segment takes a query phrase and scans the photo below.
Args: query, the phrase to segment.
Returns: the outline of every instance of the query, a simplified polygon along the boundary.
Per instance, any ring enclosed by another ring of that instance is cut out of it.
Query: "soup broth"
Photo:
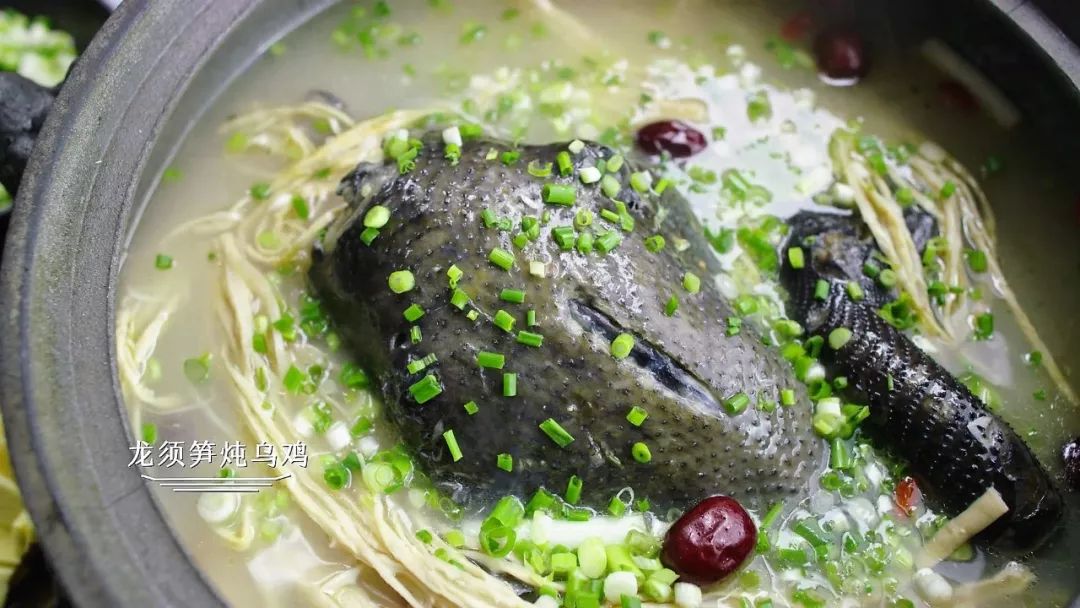
[[[124,260],[117,327],[126,400],[135,438],[152,444],[157,461],[148,476],[230,478],[294,476],[253,493],[182,493],[159,487],[159,501],[190,556],[228,603],[238,606],[404,605],[406,600],[377,564],[425,553],[463,566],[463,581],[478,581],[490,570],[531,603],[545,578],[517,554],[502,565],[476,544],[486,512],[461,511],[438,494],[411,465],[377,393],[351,360],[306,283],[309,247],[344,204],[335,192],[338,181],[359,160],[379,160],[384,138],[434,112],[480,126],[489,134],[526,143],[596,139],[632,156],[635,128],[658,119],[682,118],[708,136],[708,147],[686,161],[664,161],[653,172],[684,194],[709,235],[725,272],[712,278],[727,297],[757,306],[742,322],[776,338],[771,324],[783,311],[782,289],[751,263],[737,231],[806,209],[845,207],[829,145],[838,131],[849,130],[891,154],[906,142],[912,156],[931,140],[975,172],[997,216],[997,255],[1006,279],[1046,344],[1036,346],[989,275],[960,268],[971,287],[945,322],[955,339],[917,331],[916,343],[966,383],[1021,434],[1055,479],[1062,475],[1060,446],[1080,433],[1080,418],[1047,365],[1077,362],[1080,331],[1075,312],[1080,249],[1068,246],[1076,229],[1073,191],[1055,176],[1022,126],[1003,129],[986,113],[949,107],[941,98],[941,83],[950,79],[915,50],[876,45],[871,74],[853,87],[828,86],[814,69],[810,35],[787,41],[780,34],[793,15],[791,2],[634,1],[562,3],[550,13],[531,3],[445,2],[342,3],[277,43],[220,98],[192,130],[147,205]],[[849,443],[857,468],[823,471],[810,494],[752,514],[769,539],[739,573],[705,591],[706,605],[927,605],[912,565],[923,545],[947,519],[929,502],[898,510],[895,488],[906,476],[903,464],[860,435]],[[1071,494],[1064,536],[1022,562],[1038,579],[1002,605],[1064,606],[1078,590],[1069,549],[1077,522]],[[545,532],[572,550],[585,534],[619,544],[629,531],[661,535],[673,518],[626,501],[625,514],[591,513],[589,522],[553,521]],[[995,575],[1014,557],[968,544],[935,569],[956,587]],[[368,508],[384,513],[386,527],[355,532],[402,540],[374,558],[327,527],[364,528]],[[254,461],[258,443],[307,445],[307,466],[270,467]],[[162,466],[160,447],[169,441],[185,447],[185,466]],[[846,548],[818,559],[816,539],[801,522]],[[454,596],[417,593],[413,601],[452,605]],[[431,586],[400,570],[393,578],[407,589]],[[238,441],[248,450],[244,465],[222,451]],[[985,314],[992,313],[991,334],[976,337]],[[362,470],[383,471],[390,480],[368,480]],[[350,524],[343,503],[358,510]],[[350,452],[357,467],[339,465]]]

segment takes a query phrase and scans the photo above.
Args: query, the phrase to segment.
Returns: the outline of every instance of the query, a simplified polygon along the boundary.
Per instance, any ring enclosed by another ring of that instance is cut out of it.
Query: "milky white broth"
[[[212,372],[210,384],[196,388],[183,376],[182,361],[206,351],[218,354],[223,340],[211,296],[219,291],[215,262],[207,259],[212,239],[194,236],[162,241],[177,225],[229,207],[255,183],[268,180],[280,165],[225,153],[221,126],[228,117],[255,109],[295,104],[314,90],[328,91],[345,102],[349,114],[360,120],[392,109],[429,107],[448,99],[444,65],[473,74],[490,74],[502,66],[535,68],[545,58],[576,65],[581,52],[557,36],[532,37],[528,17],[504,23],[499,17],[507,3],[451,1],[452,9],[432,9],[427,2],[393,2],[390,20],[421,37],[411,48],[390,43],[387,58],[367,59],[357,46],[344,51],[331,42],[331,33],[355,4],[336,7],[283,39],[283,52],[269,53],[236,80],[193,128],[170,165],[181,177],[165,180],[154,193],[134,234],[125,260],[120,295],[178,294],[182,299],[153,353],[163,370],[153,389],[206,407],[165,416],[143,413],[143,421],[157,424],[160,440],[252,441],[235,411],[224,375]],[[863,131],[890,141],[933,139],[974,171],[992,153],[1004,159],[1006,171],[981,182],[997,213],[999,254],[1005,275],[1057,361],[1067,369],[1080,358],[1080,322],[1077,317],[1080,247],[1075,246],[1076,218],[1069,186],[1056,178],[1023,126],[1007,132],[981,113],[961,113],[941,106],[936,86],[944,77],[917,55],[876,48],[871,76],[856,87],[833,88],[823,85],[812,70],[781,68],[764,43],[776,35],[791,3],[595,1],[561,4],[606,43],[612,53],[642,67],[664,57],[715,65],[717,75],[734,70],[726,50],[733,44],[744,47],[748,61],[762,68],[761,80],[777,90],[771,95],[775,125],[790,119],[798,126],[798,139],[811,149],[822,149],[831,132],[853,118],[864,119]],[[256,541],[248,551],[231,551],[196,513],[197,496],[160,492],[159,496],[180,541],[228,603],[238,606],[297,606],[304,602],[296,591],[298,581],[317,582],[349,567],[355,560],[327,541],[326,535],[293,505],[287,513],[289,524],[274,543]],[[1044,372],[1024,365],[1022,354],[1029,349],[1003,306],[996,306],[997,336],[986,342],[961,341],[958,348],[934,354],[955,374],[972,367],[997,388],[1005,404],[1001,413],[1027,440],[1052,473],[1060,473],[1059,449],[1063,441],[1080,433],[1080,423],[1072,406],[1059,395]],[[691,162],[718,172],[733,167],[749,171],[774,194],[769,211],[784,216],[812,202],[797,190],[798,179],[770,154],[791,151],[775,141],[753,144],[763,134],[745,118],[745,93],[725,86],[720,77],[701,85],[676,75],[669,84],[708,101],[713,125],[727,128],[726,137]],[[1054,549],[1027,562],[1040,578],[1026,600],[1029,606],[1061,605],[1078,587],[1064,542]],[[705,224],[714,228],[725,218],[715,193],[687,194]],[[940,569],[961,581],[991,574],[978,571],[982,555],[973,564],[947,564]],[[526,140],[537,143],[586,133],[557,134],[540,118],[529,129]],[[484,23],[486,36],[467,46],[459,42],[465,23]],[[789,90],[810,88],[817,98],[812,110],[803,108]],[[158,253],[171,254],[176,264],[169,271],[155,269],[154,260]],[[667,50],[650,41],[650,31],[661,31],[673,42]],[[518,50],[505,50],[508,35],[525,40]],[[283,278],[283,284],[303,288],[302,275]],[[1047,401],[1034,401],[1030,395],[1040,388],[1049,392]],[[216,466],[196,471],[213,475]]]

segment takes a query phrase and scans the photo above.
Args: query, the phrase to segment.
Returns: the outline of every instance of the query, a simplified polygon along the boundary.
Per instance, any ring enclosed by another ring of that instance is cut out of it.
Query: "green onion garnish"
[[[551,162],[541,165],[539,161],[533,160],[527,165],[527,171],[531,176],[538,177],[547,177],[551,175],[553,166]]]
[[[608,198],[615,199],[618,195],[622,188],[620,182],[613,175],[606,175],[601,179],[600,186],[601,190]]]
[[[425,312],[423,308],[413,302],[403,313],[403,315],[406,320],[410,322],[414,322],[424,316]]]
[[[992,313],[987,312],[976,315],[974,319],[975,337],[978,340],[985,340],[990,338],[994,332],[994,317]]]
[[[514,289],[503,289],[500,293],[500,299],[507,302],[516,303],[523,303],[525,299],[525,291]]]
[[[676,295],[672,295],[666,303],[664,310],[664,314],[669,317],[673,316],[678,309],[679,305],[679,301]]]
[[[507,166],[510,166],[516,163],[519,159],[521,155],[521,152],[517,150],[504,151],[500,156],[500,159],[503,164]]]
[[[264,200],[268,198],[270,194],[270,185],[266,183],[256,183],[249,190],[249,195],[256,200]]]
[[[452,288],[456,288],[460,280],[463,276],[463,272],[460,268],[455,265],[451,265],[447,270],[447,275],[449,282],[449,286]]]
[[[507,472],[512,472],[513,468],[513,459],[512,455],[505,453],[501,453],[497,455],[497,468]]]
[[[980,273],[986,272],[988,268],[988,261],[985,252],[979,250],[969,249],[965,251],[965,256],[969,267],[973,272]]]
[[[575,440],[561,425],[552,418],[548,418],[539,425],[539,428],[553,441],[559,446],[564,448]]]
[[[484,351],[480,351],[477,355],[476,361],[481,368],[503,369],[505,362],[505,356],[499,353]]]
[[[815,298],[821,300],[826,300],[828,296],[829,292],[829,283],[823,279],[818,279],[815,284],[814,295]]]
[[[556,156],[556,162],[558,166],[560,175],[567,176],[571,174],[573,167],[572,161],[569,152],[565,151],[560,151]]]
[[[607,221],[618,225],[620,219],[618,214],[614,211],[607,209],[601,209],[600,212],[601,217]]]
[[[877,278],[879,283],[886,288],[894,287],[898,279],[895,271],[887,267],[880,272]]]
[[[594,216],[593,212],[588,210],[582,209],[575,214],[574,223],[575,228],[580,230],[589,227],[592,223]]]
[[[478,404],[474,401],[468,401],[463,406],[468,415],[475,415],[479,410]]]
[[[845,287],[848,295],[853,301],[861,301],[864,297],[864,292],[859,283],[852,281],[848,281]]]
[[[477,309],[471,309],[466,315],[467,319],[471,321],[476,321],[479,316],[479,311],[475,310]]]
[[[583,184],[592,184],[602,180],[602,175],[600,170],[595,167],[585,167],[580,170],[578,176],[580,180]]]
[[[360,239],[365,245],[370,246],[373,241],[380,233],[378,229],[372,228],[366,228],[361,232]]]
[[[614,173],[618,171],[622,167],[624,159],[621,154],[616,154],[607,159],[606,164],[606,170],[610,173]]]
[[[695,294],[699,292],[701,287],[701,282],[699,277],[692,272],[687,271],[684,275],[682,281],[682,285],[687,292],[691,294]]]
[[[649,413],[643,408],[639,406],[633,406],[627,414],[626,418],[634,427],[640,427],[647,418]]]
[[[848,343],[852,337],[852,333],[850,329],[843,327],[834,328],[829,334],[828,339],[829,346],[834,350],[838,350]]]
[[[724,400],[723,405],[726,412],[730,415],[737,415],[746,409],[750,402],[750,398],[745,392],[740,392]]]
[[[157,254],[155,258],[155,267],[160,270],[167,270],[172,268],[174,264],[174,261],[172,257],[166,254]]]
[[[799,247],[792,247],[788,249],[788,258],[790,265],[793,269],[800,269],[804,268],[805,262],[804,251]]]
[[[536,318],[536,310],[530,309],[526,314],[526,325],[530,327],[534,327],[538,324]]]
[[[501,309],[496,312],[492,322],[498,327],[507,332],[512,332],[512,331],[517,320],[512,315]]]
[[[409,387],[410,393],[418,404],[423,404],[437,396],[442,392],[442,387],[437,378],[433,375],[429,374],[419,381]]]
[[[525,331],[519,331],[517,335],[517,342],[532,347],[541,347],[543,342],[543,337],[541,334]]]
[[[612,230],[596,236],[595,249],[604,254],[608,253],[617,247],[621,243],[622,237],[619,233]]]
[[[460,310],[463,310],[470,300],[470,298],[466,292],[459,288],[455,288],[451,294],[450,303]]]
[[[182,364],[183,372],[188,381],[194,384],[200,384],[205,382],[209,379],[211,355],[210,353],[205,353],[199,357],[186,359]],[[285,377],[286,384],[286,388],[291,389],[288,383],[289,377],[289,372],[295,370],[300,376],[300,381],[303,381],[303,373],[296,369],[295,366],[291,366]],[[296,390],[289,390],[289,392],[295,393],[299,392],[299,385]]]
[[[940,191],[939,196],[940,199],[943,200],[949,199],[957,190],[957,186],[954,182],[950,181],[946,181],[943,185]]]
[[[567,488],[564,496],[567,503],[575,505],[580,501],[583,484],[582,479],[576,475],[572,475],[568,481]]]
[[[632,173],[630,177],[630,184],[633,189],[638,192],[641,193],[647,192],[651,187],[652,177],[651,179],[651,174],[646,171]]]
[[[664,249],[666,242],[663,236],[659,235],[655,235],[645,239],[645,246],[647,250],[653,253],[657,253]]]
[[[503,373],[503,397],[512,397],[517,396],[517,377],[516,373]]]
[[[407,270],[399,270],[391,273],[388,280],[389,289],[397,294],[405,293],[412,290],[415,286],[415,279],[413,273]]]
[[[500,248],[493,248],[489,254],[489,261],[493,264],[503,269],[508,271],[512,268],[514,261],[514,255]]]
[[[484,224],[486,228],[490,228],[494,227],[497,223],[497,218],[494,213],[488,208],[484,208],[481,213],[481,219]]]
[[[422,340],[422,331],[420,327],[415,325],[410,328],[410,340],[412,344],[419,344]]]
[[[582,140],[575,139],[569,143],[567,147],[570,153],[575,155],[579,154],[585,148],[585,144]]]
[[[443,437],[449,450],[454,462],[460,461],[462,457],[462,453],[452,429],[443,432]]]
[[[576,192],[572,186],[553,183],[548,183],[543,186],[542,191],[542,198],[545,203],[568,206],[572,206],[576,199]]]
[[[632,445],[631,452],[634,459],[635,460],[640,463],[647,463],[651,461],[652,456],[649,448],[644,442],[637,442]]]
[[[576,241],[576,234],[573,226],[558,226],[551,230],[552,237],[562,251],[568,251],[572,249]]]
[[[624,502],[616,496],[610,500],[608,507],[608,513],[614,517],[620,517],[625,514],[627,507],[626,503]]]
[[[613,357],[617,359],[624,359],[629,355],[633,348],[635,342],[633,336],[627,333],[622,333],[612,340],[610,347],[610,352]]]
[[[578,235],[575,243],[575,247],[578,252],[584,254],[590,254],[593,250],[593,242],[594,242],[592,233],[588,231],[584,231]]]
[[[390,217],[390,211],[387,207],[380,205],[373,205],[366,213],[363,220],[363,226],[371,228],[381,228],[386,225]]]

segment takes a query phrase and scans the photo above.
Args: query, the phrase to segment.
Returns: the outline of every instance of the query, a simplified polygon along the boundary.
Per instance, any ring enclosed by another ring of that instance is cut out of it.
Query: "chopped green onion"
[[[587,228],[592,224],[594,216],[593,212],[588,210],[582,209],[575,214],[574,223],[575,228],[581,230]]]
[[[578,252],[584,254],[592,253],[594,241],[592,233],[588,231],[585,231],[578,234],[575,244],[575,247]]]
[[[539,261],[529,261],[529,274],[536,277],[541,278],[546,277],[546,267],[544,263]]]
[[[174,261],[172,257],[168,255],[164,254],[157,254],[155,258],[155,267],[160,270],[166,270],[171,269],[174,265]]]
[[[454,462],[460,461],[462,457],[462,453],[452,429],[443,432],[443,436],[444,440],[449,450]]]
[[[493,211],[488,208],[484,208],[481,213],[481,219],[484,224],[486,228],[491,228],[496,225],[498,220]]]
[[[403,315],[406,320],[410,322],[414,322],[424,316],[425,312],[423,308],[413,302],[404,312]]]
[[[596,237],[595,248],[600,252],[605,254],[608,253],[614,249],[621,243],[622,237],[616,231],[608,231]]]
[[[548,183],[543,186],[542,191],[542,198],[545,203],[568,206],[572,206],[576,199],[576,193],[573,186],[565,185],[554,183]]]
[[[366,213],[363,220],[363,226],[370,228],[381,228],[385,226],[389,220],[390,216],[390,211],[387,207],[380,205],[373,205]]]
[[[701,287],[701,282],[699,277],[695,274],[689,271],[684,274],[682,281],[682,285],[687,292],[691,294],[695,294],[699,292]]]
[[[884,287],[889,288],[894,287],[898,279],[896,272],[890,268],[886,268],[881,271],[877,278],[879,283]]]
[[[447,270],[447,275],[449,282],[449,286],[452,288],[456,288],[460,279],[462,278],[464,273],[460,268],[455,265],[451,265]]]
[[[647,192],[651,187],[652,179],[651,174],[646,171],[632,173],[630,177],[630,184],[633,189],[638,192],[641,193]]]
[[[796,402],[796,397],[794,389],[782,389],[780,393],[781,397],[781,404],[785,406],[793,406]]]
[[[600,170],[595,167],[585,167],[580,170],[578,176],[580,180],[583,184],[592,184],[602,180],[602,175]]]
[[[644,442],[637,442],[632,445],[631,452],[632,456],[638,463],[647,463],[651,461],[652,456],[649,448]]]
[[[864,297],[864,292],[861,286],[855,281],[848,281],[845,287],[848,295],[853,301],[861,301]]]
[[[475,415],[479,410],[478,404],[474,401],[469,401],[464,404],[463,407],[468,415]]]
[[[513,472],[513,459],[512,455],[505,453],[501,453],[497,455],[497,468],[507,472]]]
[[[620,517],[625,514],[627,508],[627,504],[621,500],[617,495],[609,501],[608,508],[608,513],[614,517]]]
[[[978,340],[985,340],[990,338],[994,332],[994,317],[992,313],[987,312],[976,315],[974,318],[975,338]]]
[[[516,323],[516,319],[509,313],[501,309],[496,312],[492,322],[498,327],[507,332],[512,332],[513,328]]]
[[[673,316],[678,309],[679,305],[679,301],[676,295],[672,295],[666,303],[664,310],[664,314],[669,317]]]
[[[543,165],[542,165],[536,160],[532,160],[527,167],[527,171],[531,176],[538,177],[547,177],[551,175],[553,165],[549,162]]]
[[[503,164],[507,166],[511,166],[517,162],[521,156],[521,152],[517,150],[504,151],[500,156],[500,159]]]
[[[617,359],[624,359],[631,353],[635,342],[633,336],[627,333],[622,333],[613,339],[610,345],[610,352],[613,357]]]
[[[268,198],[270,194],[270,185],[266,183],[258,183],[250,187],[249,194],[256,200],[264,200]]]
[[[549,438],[559,446],[564,448],[574,441],[574,438],[557,422],[553,418],[548,418],[541,423],[539,427]]]
[[[986,272],[988,268],[988,261],[985,252],[979,250],[969,249],[965,251],[965,256],[969,267],[973,272],[980,273]]]
[[[407,270],[399,270],[391,273],[388,280],[389,289],[397,294],[405,293],[412,290],[415,286],[415,279],[413,273]]]
[[[556,162],[558,166],[560,175],[567,176],[571,174],[573,167],[569,152],[565,151],[560,151],[556,156]]]
[[[611,175],[606,175],[601,179],[600,186],[602,191],[608,198],[615,199],[618,195],[622,188],[622,187],[618,180]]]
[[[815,284],[814,295],[816,299],[823,300],[827,299],[830,290],[828,282],[822,279],[818,279]]]
[[[792,247],[788,249],[788,258],[790,265],[793,269],[802,269],[805,265],[805,259],[803,250],[799,247]]]
[[[514,289],[503,289],[500,293],[500,299],[507,302],[514,303],[523,303],[525,299],[525,291]]]
[[[828,339],[829,346],[834,350],[839,350],[850,341],[852,334],[850,329],[843,327],[834,328],[829,334]]]
[[[201,357],[186,359],[183,363],[183,372],[188,381],[194,384],[200,384],[205,382],[209,379],[211,355],[210,353],[204,353]]]
[[[466,292],[459,288],[455,288],[451,295],[450,302],[452,305],[460,310],[464,310],[470,299]]]
[[[582,479],[576,475],[572,475],[569,479],[564,497],[567,503],[575,505],[580,501],[582,491],[583,483]]]
[[[505,362],[505,356],[501,354],[487,351],[480,351],[477,355],[476,362],[482,368],[499,369],[503,369]]]
[[[602,218],[612,223],[619,223],[620,219],[619,215],[614,211],[607,209],[601,209],[600,214]]]
[[[647,250],[653,253],[658,253],[664,249],[666,242],[663,236],[659,235],[655,235],[645,239],[645,246]]]
[[[361,232],[360,239],[365,245],[370,246],[373,241],[380,233],[379,229],[371,228],[366,228]]]
[[[627,414],[626,418],[634,427],[640,427],[647,418],[649,413],[643,408],[639,406],[633,406]]]
[[[551,230],[552,237],[562,251],[568,251],[572,249],[576,241],[576,234],[573,226],[558,226]]]
[[[516,373],[503,373],[503,397],[512,397],[517,396],[517,377]]]
[[[525,331],[519,331],[517,335],[517,341],[518,343],[533,347],[538,347],[542,346],[543,340],[543,335],[536,333]]]
[[[579,154],[585,147],[585,143],[581,140],[575,139],[568,144],[568,148],[569,152],[575,155]]]
[[[724,400],[723,405],[726,412],[730,415],[737,415],[746,409],[752,399],[744,392],[740,392]]]
[[[500,248],[493,248],[489,254],[489,261],[493,264],[503,269],[508,271],[512,268],[514,261],[514,255]]]
[[[410,386],[409,390],[415,401],[419,404],[426,403],[441,393],[443,389],[437,378],[433,375],[429,374],[419,381]]]
[[[534,327],[534,326],[538,325],[536,318],[536,311],[531,309],[526,313],[526,325],[530,327]]]
[[[939,196],[940,200],[945,200],[950,198],[956,192],[957,186],[954,182],[950,181],[946,181],[943,185],[940,191]]]

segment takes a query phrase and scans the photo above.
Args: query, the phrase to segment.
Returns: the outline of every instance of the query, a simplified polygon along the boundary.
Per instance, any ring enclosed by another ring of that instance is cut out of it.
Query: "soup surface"
[[[925,316],[904,326],[909,336],[1016,430],[1056,481],[1062,479],[1061,445],[1080,434],[1080,420],[1056,369],[1080,360],[1076,289],[1080,249],[1068,246],[1076,230],[1074,195],[1048,168],[1022,125],[1005,128],[919,50],[875,44],[870,73],[850,87],[824,81],[814,63],[814,25],[786,2],[649,2],[509,3],[439,2],[349,3],[336,7],[276,44],[201,118],[164,174],[131,240],[123,271],[117,327],[125,392],[135,436],[151,447],[147,475],[216,478],[214,491],[178,492],[163,486],[158,494],[180,540],[228,603],[239,606],[458,604],[532,602],[545,595],[604,599],[605,567],[580,581],[554,564],[570,555],[577,571],[588,571],[583,539],[626,550],[641,587],[628,593],[646,602],[695,604],[695,588],[667,578],[656,550],[677,513],[657,512],[630,489],[613,497],[607,510],[564,505],[564,478],[547,486],[555,506],[536,508],[537,495],[517,496],[528,512],[511,517],[518,545],[503,555],[490,533],[492,506],[463,508],[433,486],[411,458],[369,375],[356,364],[306,278],[311,249],[345,207],[336,185],[359,161],[379,162],[402,128],[415,138],[429,125],[462,131],[467,125],[511,143],[598,141],[648,168],[651,185],[677,188],[700,221],[722,272],[702,277],[734,304],[739,316],[716,322],[759,333],[770,348],[814,347],[786,321],[784,292],[774,274],[787,218],[804,209],[839,211],[856,207],[851,191],[878,166],[908,178],[943,209],[958,184],[975,209],[982,188],[998,220],[957,224],[963,255],[948,281],[930,281]],[[1064,606],[1078,590],[1070,549],[1077,523],[1072,493],[1062,537],[1022,560],[967,542],[924,572],[923,554],[949,517],[921,496],[903,461],[857,432],[820,440],[833,461],[817,473],[807,494],[750,511],[759,531],[757,551],[737,573],[702,589],[705,605],[990,605],[978,592],[999,594],[1003,605]],[[706,146],[687,159],[644,160],[633,139],[640,126],[678,118],[704,136]],[[846,382],[805,370],[817,422]],[[834,150],[846,140],[862,168],[848,174]],[[972,170],[979,184],[949,181],[951,158]],[[282,477],[257,491],[235,493],[238,479]],[[494,151],[491,162],[513,163],[511,147]],[[433,562],[419,573],[399,564]],[[543,379],[519,378],[523,390]],[[1040,334],[1026,329],[1022,308]]]

